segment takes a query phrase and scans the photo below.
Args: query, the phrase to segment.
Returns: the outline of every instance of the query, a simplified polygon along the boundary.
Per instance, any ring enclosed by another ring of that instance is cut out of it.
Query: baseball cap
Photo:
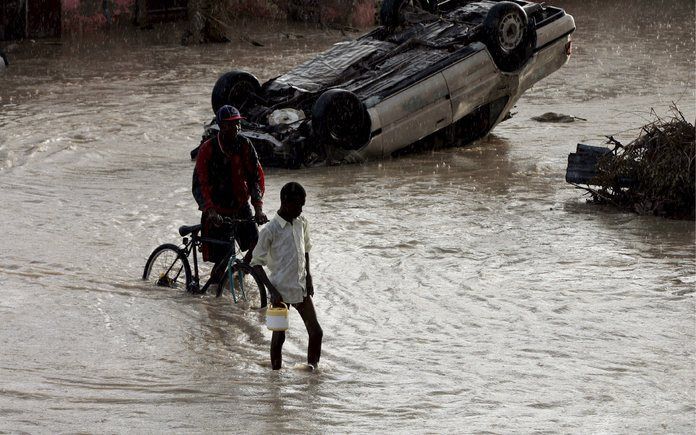
[[[230,105],[224,105],[219,108],[217,112],[216,117],[218,124],[224,121],[230,121],[242,119],[245,119],[235,107]]]

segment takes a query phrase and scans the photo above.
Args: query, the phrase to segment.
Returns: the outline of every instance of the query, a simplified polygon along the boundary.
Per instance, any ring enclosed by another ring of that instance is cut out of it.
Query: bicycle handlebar
[[[253,223],[259,226],[263,225],[268,222],[267,218],[265,222],[258,223],[254,217],[248,218],[233,218],[221,216],[222,218],[221,222],[217,225],[224,225],[235,226],[238,224],[249,223]]]
[[[238,218],[222,217],[222,222],[226,224],[232,224],[250,222],[254,222],[256,221],[252,218]]]
[[[201,230],[201,223],[196,225],[186,226],[186,225],[179,227],[179,234],[184,237],[190,234],[195,233]],[[252,218],[248,218],[242,219],[236,218],[222,217],[222,224],[232,225],[233,226],[239,223],[254,222],[256,221]]]
[[[260,223],[254,218],[256,217],[244,218],[236,218],[224,217],[223,215],[222,219],[222,223],[225,224],[232,225],[242,223],[246,223],[250,222],[254,223],[258,225],[263,225],[269,221],[266,217],[265,223],[264,221]]]

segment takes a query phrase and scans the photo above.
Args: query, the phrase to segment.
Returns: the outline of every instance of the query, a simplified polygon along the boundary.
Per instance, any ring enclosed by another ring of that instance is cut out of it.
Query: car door
[[[442,73],[449,90],[453,122],[457,121],[470,113],[477,108],[487,103],[496,96],[495,88],[500,84],[500,74],[492,59],[484,48],[474,54],[446,68]]]
[[[380,140],[382,144],[382,154],[386,156],[425,137],[438,130],[451,124],[452,120],[452,115],[448,89],[445,79],[440,72],[411,86],[380,102],[375,108],[379,116],[382,131]]]

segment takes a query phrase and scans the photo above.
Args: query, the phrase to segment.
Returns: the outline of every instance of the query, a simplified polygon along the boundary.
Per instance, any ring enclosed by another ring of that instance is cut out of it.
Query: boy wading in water
[[[291,305],[298,311],[305,324],[309,337],[307,362],[313,368],[317,367],[320,357],[323,332],[317,320],[312,298],[314,291],[309,265],[309,253],[311,246],[307,220],[301,215],[306,196],[305,190],[299,183],[289,182],[280,190],[281,205],[276,215],[260,232],[258,241],[253,251],[252,265],[268,288],[272,304],[277,305],[281,302]],[[282,365],[282,348],[285,338],[285,331],[273,331],[271,343],[271,363],[274,370],[280,369]],[[271,273],[269,279],[262,266],[267,266]]]

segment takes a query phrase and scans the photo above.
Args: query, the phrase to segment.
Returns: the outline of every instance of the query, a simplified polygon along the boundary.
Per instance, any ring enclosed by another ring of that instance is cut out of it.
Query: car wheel
[[[520,68],[529,58],[533,52],[535,32],[530,28],[527,15],[523,8],[514,2],[500,2],[490,9],[483,23],[484,42],[499,69],[506,72],[514,71]]]
[[[437,12],[438,5],[438,1],[434,0],[383,0],[381,4],[379,15],[380,21],[381,24],[388,27],[396,27],[404,22],[404,11],[410,6],[418,8],[433,13]]]
[[[217,113],[218,109],[224,105],[232,105],[242,111],[246,105],[255,101],[254,96],[261,92],[261,87],[258,80],[252,75],[248,73],[239,71],[231,71],[220,76],[213,87],[211,100],[213,112]]]
[[[336,147],[346,150],[358,150],[370,141],[371,123],[369,115],[364,105],[356,95],[351,92],[340,89],[332,89],[323,93],[317,100],[312,109],[312,127],[315,138],[323,145]]]

